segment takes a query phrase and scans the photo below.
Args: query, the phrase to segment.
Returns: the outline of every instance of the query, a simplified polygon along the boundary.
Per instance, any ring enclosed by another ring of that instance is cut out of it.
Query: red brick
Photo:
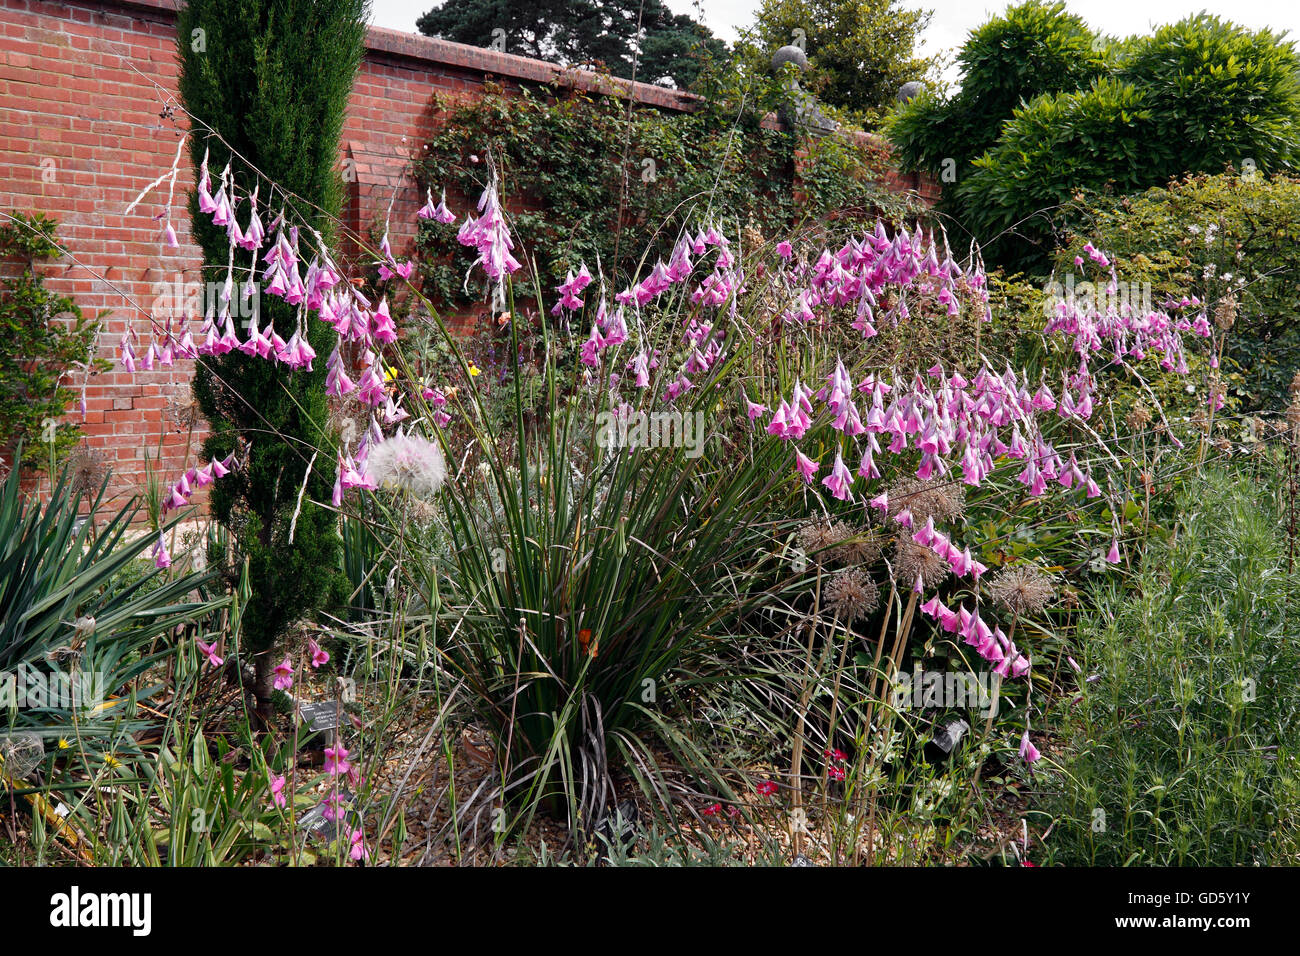
[[[0,207],[50,213],[61,221],[60,234],[73,258],[45,267],[51,288],[75,298],[89,316],[107,310],[100,355],[116,360],[117,341],[129,330],[146,343],[150,335],[149,309],[157,269],[170,281],[179,273],[188,281],[198,278],[198,250],[189,243],[187,196],[194,182],[187,164],[182,171],[171,213],[183,245],[176,253],[160,249],[155,215],[164,197],[152,196],[126,220],[121,214],[137,192],[169,166],[185,121],[159,119],[161,104],[176,90],[175,0],[0,0]],[[614,84],[589,72],[565,71],[554,64],[373,27],[345,121],[341,153],[355,155],[361,179],[349,186],[345,225],[361,233],[384,216],[396,186],[391,239],[399,255],[409,252],[414,240],[413,210],[423,202],[404,164],[440,121],[438,109],[481,94],[487,80],[515,91],[524,83],[562,82],[565,87],[630,97],[639,104],[667,110],[694,110],[698,101],[688,94],[641,84]],[[165,479],[194,462],[194,453],[166,416],[167,385],[186,381],[191,365],[179,362],[175,368],[130,376],[118,366],[91,379],[86,390],[87,413],[83,425],[91,444],[108,452],[116,464],[117,492],[141,491],[145,452]],[[888,186],[933,200],[940,190],[930,178],[889,174]],[[476,319],[469,314],[448,316],[451,328],[467,333]],[[52,184],[43,178],[42,159],[54,159]],[[462,207],[473,197],[448,197]],[[767,116],[763,125],[774,128],[778,119]]]

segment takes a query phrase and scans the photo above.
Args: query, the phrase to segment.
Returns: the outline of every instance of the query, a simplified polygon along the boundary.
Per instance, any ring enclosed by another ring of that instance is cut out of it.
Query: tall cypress
[[[241,197],[258,188],[260,214],[268,225],[284,207],[292,222],[316,229],[328,239],[343,193],[337,166],[345,108],[364,49],[368,0],[189,0],[179,11],[180,96],[192,124],[191,154],[197,170],[206,152],[214,180],[229,163]],[[242,467],[212,486],[211,510],[234,539],[238,568],[248,559],[252,595],[242,623],[241,649],[253,656],[258,711],[268,716],[277,646],[290,627],[329,601],[337,575],[338,534],[329,502],[334,465],[327,425],[324,360],[309,372],[233,351],[200,359],[194,381],[195,396],[212,429],[204,454],[217,458],[248,442],[252,446]],[[225,231],[199,212],[197,194],[190,198],[194,234],[204,253],[204,282],[225,281],[230,246]],[[298,327],[298,310],[277,297],[259,294],[257,316],[287,340]],[[321,357],[333,348],[334,330],[313,317],[304,325],[311,345]],[[246,273],[251,254],[237,249],[236,261]],[[249,204],[242,202],[238,216],[246,221]],[[308,477],[308,465],[317,449],[321,451]]]

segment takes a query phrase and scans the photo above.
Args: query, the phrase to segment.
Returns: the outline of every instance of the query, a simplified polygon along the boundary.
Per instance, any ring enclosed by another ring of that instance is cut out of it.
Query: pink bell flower
[[[214,668],[221,666],[225,660],[217,654],[215,641],[210,644],[207,644],[200,640],[196,640],[196,645],[199,650],[207,659],[208,665]]]
[[[287,780],[285,776],[272,774],[270,780],[270,791],[272,803],[276,808],[283,809],[287,807],[287,799],[284,792]]]
[[[835,460],[830,474],[822,480],[822,484],[830,490],[832,496],[842,501],[852,501],[851,488],[853,477],[845,465],[839,451],[837,449]]]
[[[797,470],[807,484],[811,484],[819,468],[818,464],[796,449],[796,458]]]
[[[1019,750],[1019,754],[1026,763],[1031,765],[1035,762],[1040,759],[1040,753],[1031,741],[1029,735],[1027,728],[1022,737]]]
[[[340,776],[348,775],[352,766],[348,760],[349,752],[341,742],[336,745],[325,749],[324,773]]]
[[[294,680],[293,673],[293,667],[289,657],[286,655],[282,662],[276,665],[274,669],[275,677],[273,683],[273,687],[278,690],[286,691],[292,688]]]
[[[310,664],[313,669],[318,669],[330,661],[330,654],[324,650],[313,640],[308,640],[308,651],[310,655]]]

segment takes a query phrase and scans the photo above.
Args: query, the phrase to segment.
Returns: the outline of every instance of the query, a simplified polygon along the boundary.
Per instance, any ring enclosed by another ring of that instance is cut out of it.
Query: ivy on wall
[[[477,199],[488,176],[488,156],[497,168],[527,271],[527,301],[536,301],[538,278],[547,302],[568,271],[585,262],[594,274],[599,267],[613,284],[665,257],[682,231],[713,222],[732,235],[767,236],[831,218],[899,223],[923,212],[917,204],[881,185],[888,166],[884,150],[838,134],[812,140],[762,121],[781,105],[782,89],[767,77],[754,82],[729,73],[704,80],[700,109],[689,113],[630,107],[621,99],[583,94],[554,86],[508,93],[495,87],[476,100],[444,99],[435,105],[442,118],[417,167],[417,177],[437,195],[444,188],[461,203]],[[457,312],[486,299],[483,285],[464,285],[473,254],[457,245],[454,229],[425,223],[417,240],[425,291],[441,308]],[[516,302],[526,301],[520,277],[516,276]]]

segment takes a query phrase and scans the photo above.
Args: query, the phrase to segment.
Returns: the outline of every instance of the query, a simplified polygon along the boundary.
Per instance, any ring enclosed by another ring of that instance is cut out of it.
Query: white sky
[[[1300,39],[1300,4],[1294,0],[1101,0],[1067,0],[1067,8],[1083,17],[1094,28],[1116,37],[1148,32],[1153,28],[1204,10],[1252,28],[1270,27],[1276,31],[1290,31],[1292,39]],[[971,29],[1004,10],[1008,3],[978,0],[902,0],[905,7],[935,11],[930,26],[924,35],[921,52],[927,55],[957,49]],[[749,25],[760,0],[666,0],[673,11],[692,13],[723,39],[734,42],[739,29]],[[437,0],[372,0],[374,24],[414,32],[415,19],[428,9],[439,4]]]

